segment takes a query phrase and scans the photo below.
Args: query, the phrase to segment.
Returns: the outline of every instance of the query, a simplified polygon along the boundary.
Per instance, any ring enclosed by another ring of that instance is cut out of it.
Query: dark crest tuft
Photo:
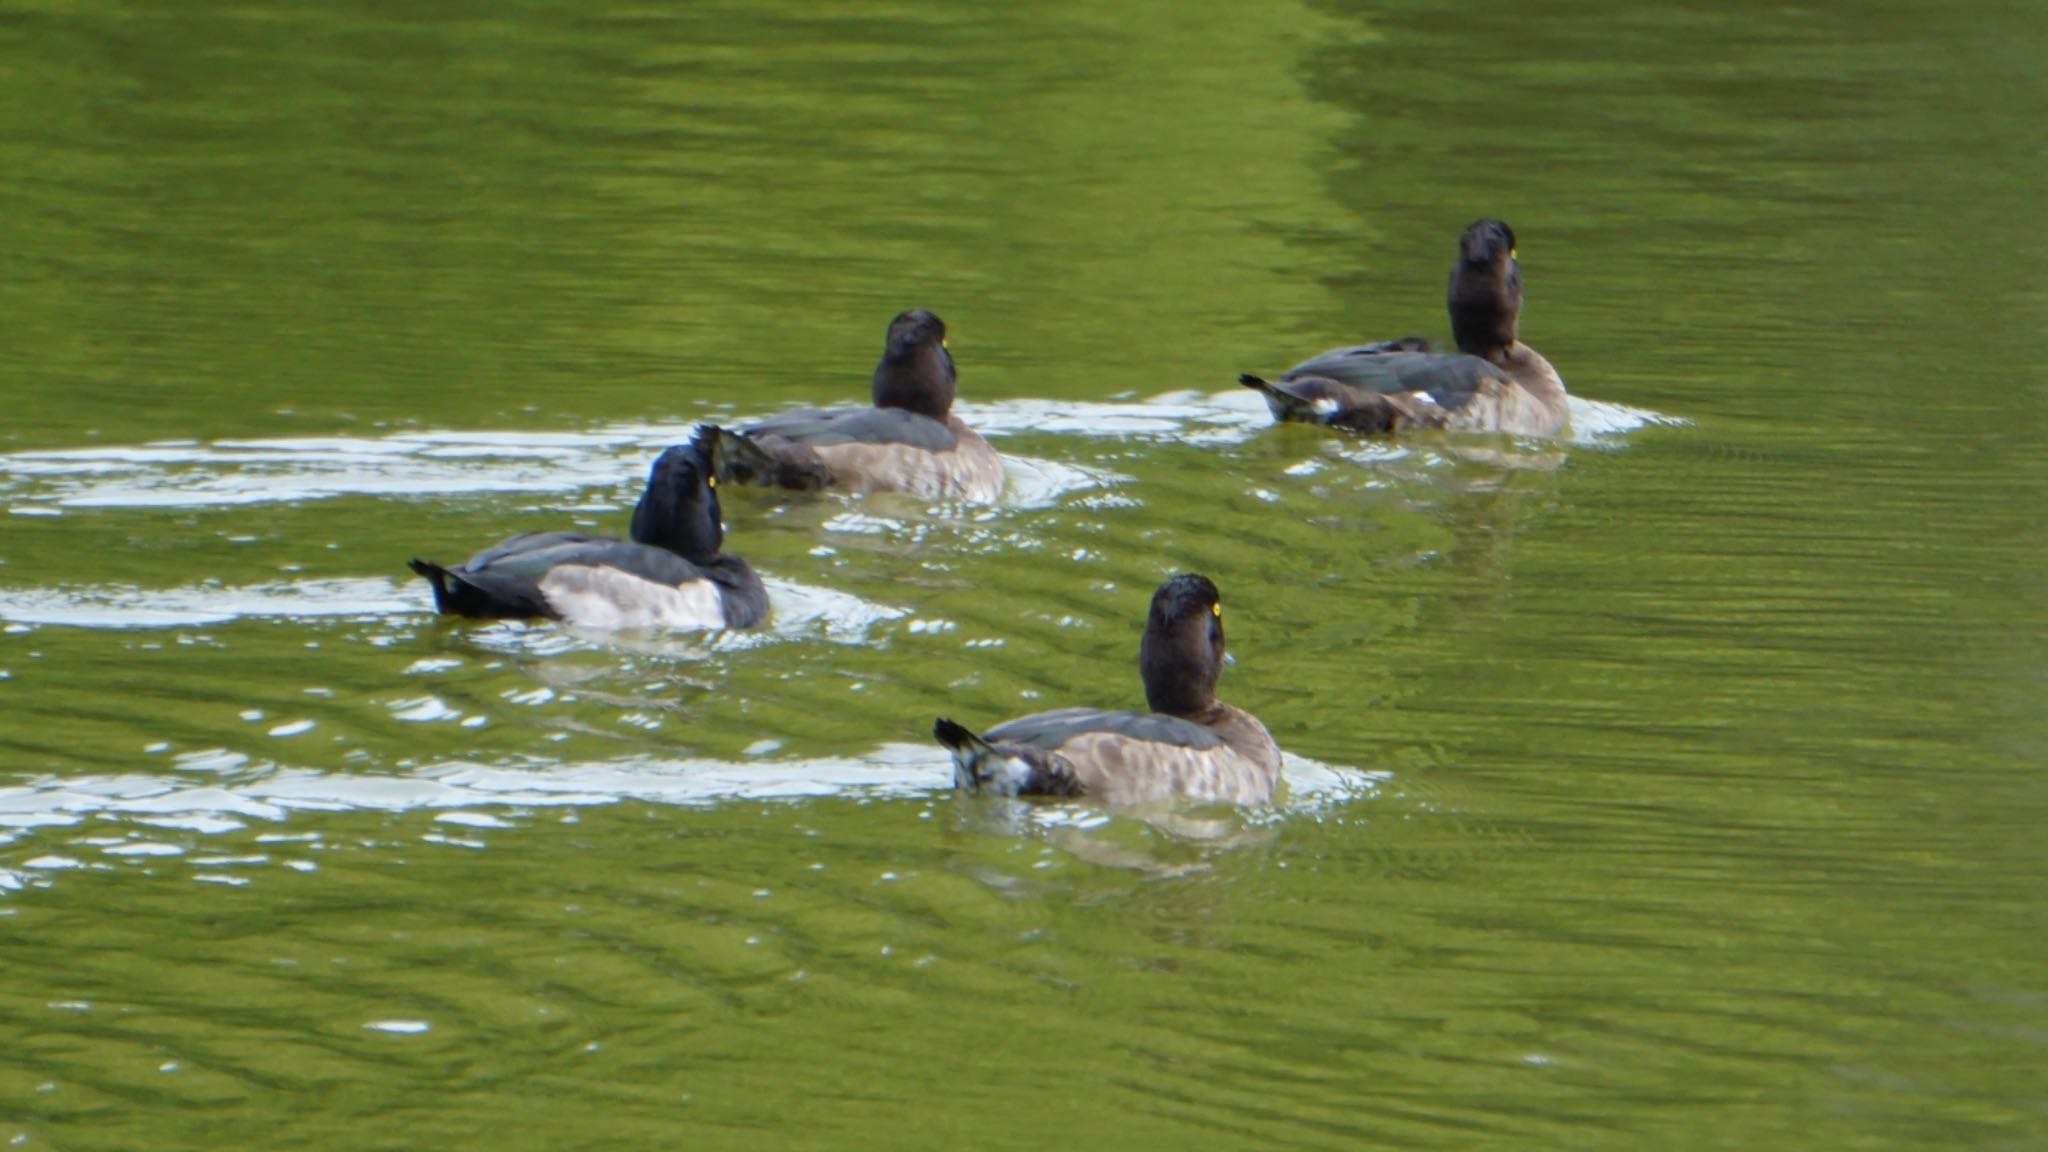
[[[1220,593],[1215,584],[1205,576],[1193,573],[1183,573],[1171,577],[1156,590],[1151,605],[1149,623],[1168,628],[1189,615],[1214,615],[1213,609],[1220,604]]]
[[[1515,234],[1510,226],[1497,219],[1485,218],[1472,223],[1462,234],[1460,244],[1460,258],[1464,263],[1488,265],[1513,257],[1516,247]]]

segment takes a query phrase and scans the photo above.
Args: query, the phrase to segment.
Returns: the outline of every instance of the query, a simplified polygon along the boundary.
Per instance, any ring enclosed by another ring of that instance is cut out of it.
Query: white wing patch
[[[692,580],[678,587],[654,582],[608,567],[558,565],[540,581],[540,591],[562,622],[599,630],[665,629],[670,631],[725,628],[724,608],[718,587],[709,580]]]
[[[968,788],[978,786],[992,795],[1017,796],[1031,781],[1032,770],[1029,764],[1018,758],[1003,755],[992,750],[978,755],[970,749],[956,749],[951,752],[955,766],[955,788]]]

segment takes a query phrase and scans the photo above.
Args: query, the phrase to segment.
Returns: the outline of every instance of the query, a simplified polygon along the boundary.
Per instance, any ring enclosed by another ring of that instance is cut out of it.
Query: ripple
[[[164,629],[259,619],[298,621],[325,619],[371,620],[432,614],[431,601],[422,584],[399,585],[385,578],[287,580],[239,586],[208,583],[165,589],[147,589],[126,585],[0,589],[0,618],[22,626],[51,625],[95,629]],[[871,603],[856,596],[784,579],[763,577],[774,611],[765,631],[717,633],[711,645],[728,651],[774,640],[816,635],[840,643],[861,643],[873,626],[909,614],[903,609]],[[554,637],[573,630],[546,625],[509,625],[498,630],[496,638],[515,647],[528,647],[517,638],[528,633]],[[308,730],[286,724],[271,735],[290,736]],[[432,670],[434,662],[423,662],[412,670]],[[490,637],[494,630],[484,627],[477,635]],[[615,635],[578,632],[585,637]]]
[[[1147,399],[1100,403],[1022,399],[979,404],[963,402],[958,406],[964,419],[989,436],[1038,433],[1204,444],[1240,443],[1274,426],[1264,399],[1247,388],[1210,394],[1192,390],[1169,392]],[[1604,444],[1621,435],[1654,425],[1679,425],[1687,422],[1640,408],[1570,396],[1568,400],[1571,426],[1565,442],[1585,445]]]
[[[366,1022],[362,1027],[366,1030],[396,1035],[415,1035],[427,1033],[431,1028],[430,1022],[421,1020],[392,1019]]]
[[[563,494],[614,486],[644,473],[648,456],[668,445],[690,439],[696,425],[611,425],[581,433],[511,432],[410,432],[381,437],[315,437],[288,439],[197,441],[20,452],[0,455],[0,478],[14,488],[8,510],[19,515],[49,515],[87,509],[197,509],[308,502],[343,497],[452,497],[488,494]],[[1066,492],[1113,482],[1113,475],[1082,467],[1020,458],[1011,460],[1012,502],[1027,508],[1050,503]]]
[[[125,585],[0,589],[0,618],[22,624],[121,629],[172,628],[221,623],[255,617],[296,620],[327,618],[374,618],[420,610],[419,598],[386,579],[354,578],[287,581],[238,586],[209,583],[162,589],[147,589]]]
[[[128,774],[44,777],[0,790],[0,827],[80,826],[104,818],[128,818],[207,833],[238,830],[252,819],[283,824],[296,812],[435,812],[438,823],[480,831],[514,826],[499,810],[590,807],[630,801],[693,807],[730,802],[845,797],[909,797],[951,792],[954,768],[943,752],[922,744],[886,744],[866,754],[780,761],[646,758],[520,766],[449,761],[406,775],[351,774],[281,766],[235,784],[195,783],[175,777]],[[1288,798],[1271,812],[1282,816],[1372,795],[1391,774],[1334,766],[1286,753],[1283,770]],[[1044,826],[1087,824],[1109,818],[1099,808],[1084,804],[1030,804],[1035,819]],[[99,849],[115,857],[170,855],[184,850],[140,839]],[[21,866],[46,870],[82,867],[81,861],[44,855]],[[261,862],[254,858],[212,858],[206,865]]]
[[[172,442],[0,454],[0,476],[14,488],[8,511],[25,515],[61,514],[66,509],[135,508],[213,508],[313,501],[348,496],[410,498],[516,493],[565,493],[613,487],[643,471],[648,454],[692,436],[695,425],[620,424],[579,432],[403,432],[381,437],[322,437]],[[1262,400],[1247,389],[1209,394],[1187,389],[1144,399],[1091,402],[1019,399],[958,405],[962,418],[993,437],[1040,434],[1213,444],[1245,442],[1273,424]],[[1022,508],[1045,507],[1070,493],[1118,485],[1125,478],[1106,469],[1006,454],[1009,489],[1005,503]],[[1570,443],[1602,443],[1643,426],[1683,422],[1641,409],[1572,397]]]

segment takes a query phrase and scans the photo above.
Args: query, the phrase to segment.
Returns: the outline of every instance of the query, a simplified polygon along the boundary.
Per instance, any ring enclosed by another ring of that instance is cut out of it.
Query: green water
[[[32,1148],[1171,1147],[2036,1149],[2048,1144],[2048,750],[2044,401],[2048,29],[2036,6],[1251,5],[583,4],[130,6],[31,0],[0,13],[0,1140]],[[922,304],[949,320],[968,414],[1014,459],[1011,501],[994,510],[728,493],[729,545],[774,578],[779,626],[762,639],[620,638],[437,622],[405,558],[457,558],[516,529],[622,522],[648,459],[697,420],[861,397],[889,315]],[[1157,825],[1083,807],[1017,809],[951,795],[931,716],[981,723],[1059,702],[1136,705],[1135,633],[1152,585],[1182,567],[1220,582],[1237,663],[1224,682],[1294,756],[1281,809]],[[1267,423],[1233,378],[1351,340],[1442,329],[1441,286],[1458,228],[1484,214],[1515,224],[1529,297],[1523,332],[1582,397],[1571,443],[1372,445]]]

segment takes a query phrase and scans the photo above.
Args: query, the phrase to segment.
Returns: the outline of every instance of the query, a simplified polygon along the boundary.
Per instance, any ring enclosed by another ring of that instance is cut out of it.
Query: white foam
[[[194,627],[252,617],[300,620],[327,618],[375,618],[420,610],[420,599],[387,579],[356,578],[286,581],[241,586],[212,583],[160,589],[145,589],[128,585],[70,586],[55,588],[0,589],[0,619],[21,623],[96,628],[133,629]]]
[[[0,453],[0,480],[12,481],[8,511],[18,515],[60,515],[67,509],[130,508],[227,508],[262,504],[299,503],[341,497],[454,497],[484,494],[530,494],[566,497],[592,490],[611,489],[628,498],[626,503],[576,501],[576,508],[590,514],[625,507],[656,452],[692,438],[696,425],[609,425],[581,433],[505,432],[410,432],[381,437],[320,437],[166,443]],[[1046,478],[1059,490],[1098,482],[1088,470],[1041,463],[1036,480],[1011,499],[1028,504],[1048,499]]]
[[[562,496],[608,489],[628,500],[655,452],[693,437],[695,424],[614,424],[582,432],[420,431],[377,437],[337,436],[117,445],[0,454],[0,480],[8,481],[10,513],[43,516],[87,508],[222,508],[357,496],[409,498],[525,493]],[[991,437],[1038,434],[1210,444],[1243,442],[1272,426],[1263,398],[1248,388],[1208,393],[1186,389],[1141,399],[1096,402],[1029,398],[957,404],[961,418]],[[1008,506],[1043,507],[1071,492],[1120,484],[1124,478],[1106,469],[1005,454]],[[1649,425],[1684,423],[1652,412],[1572,396],[1570,443],[1594,443]],[[624,505],[582,498],[573,503],[587,513]]]
[[[152,629],[197,627],[250,619],[297,621],[339,619],[386,621],[432,614],[432,597],[423,582],[402,586],[382,578],[289,581],[243,586],[207,584],[150,590],[127,585],[69,586],[58,588],[0,589],[0,618],[23,626],[62,626],[102,629]],[[856,596],[773,577],[763,577],[771,599],[771,620],[763,633],[724,633],[719,647],[747,646],[769,640],[816,635],[841,643],[862,643],[873,625],[907,615],[904,609],[870,603]],[[602,633],[613,626],[666,627],[663,618],[605,620],[601,614],[577,635],[602,640]],[[533,641],[575,646],[559,629],[510,626],[497,634],[500,639],[534,634]],[[419,661],[406,670],[410,674],[437,672],[459,661]],[[307,730],[288,725],[273,735],[294,735]],[[478,636],[490,637],[493,630],[480,628]]]
[[[862,755],[778,761],[642,758],[530,766],[498,766],[451,760],[402,775],[372,775],[278,767],[234,784],[199,783],[176,777],[129,774],[38,778],[0,790],[0,826],[84,825],[105,818],[129,818],[210,833],[242,828],[251,819],[284,825],[296,812],[435,812],[440,823],[473,828],[510,827],[493,809],[574,808],[634,801],[695,807],[733,801],[873,796],[907,797],[951,791],[955,772],[950,754],[935,744],[888,744]],[[1370,794],[1388,774],[1328,765],[1286,753],[1282,769],[1288,793],[1282,812]],[[25,868],[51,870],[83,866],[69,857],[43,856],[24,863]],[[207,859],[208,865],[253,862],[261,858]],[[147,854],[164,849],[133,847],[126,853]]]

